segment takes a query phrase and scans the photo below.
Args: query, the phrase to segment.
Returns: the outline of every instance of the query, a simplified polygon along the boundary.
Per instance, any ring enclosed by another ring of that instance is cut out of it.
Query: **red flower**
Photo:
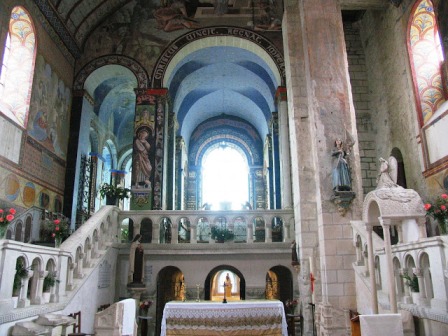
[[[0,214],[4,212],[3,209],[0,209]]]
[[[14,217],[12,214],[8,214],[6,217],[6,220],[11,221],[15,218]]]
[[[0,217],[0,222],[4,222],[4,218],[2,217]]]
[[[53,234],[50,236],[55,237],[55,233],[51,233]]]
[[[61,224],[60,223],[60,221],[61,220],[58,219],[54,220],[54,224],[57,225]]]
[[[9,211],[10,214],[15,215],[16,214],[16,210],[13,208],[12,207]]]
[[[427,203],[424,205],[426,211],[427,211],[433,206],[431,204]]]
[[[59,231],[60,229],[57,225],[55,228],[55,231]]]
[[[446,200],[447,198],[448,200],[448,195],[446,194],[442,194],[441,197],[442,198]]]
[[[441,210],[445,211],[446,210],[446,206],[445,205],[441,205],[440,209],[441,207]]]

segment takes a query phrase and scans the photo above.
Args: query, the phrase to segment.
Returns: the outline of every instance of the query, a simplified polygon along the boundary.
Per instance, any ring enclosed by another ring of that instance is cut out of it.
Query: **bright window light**
[[[224,144],[220,144],[219,147],[213,149],[203,158],[202,173],[203,180],[202,184],[203,198],[203,203],[207,203],[211,206],[211,210],[237,210],[242,209],[242,205],[248,201],[248,165],[245,157],[237,150]]]

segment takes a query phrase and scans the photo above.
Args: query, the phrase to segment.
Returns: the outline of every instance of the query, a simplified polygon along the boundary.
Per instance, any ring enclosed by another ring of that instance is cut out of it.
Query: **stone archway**
[[[207,48],[210,45],[217,45],[215,40],[219,39],[219,45],[224,46],[237,46],[243,49],[253,51],[262,57],[267,64],[276,74],[277,80],[283,87],[285,84],[285,62],[282,54],[273,43],[264,36],[250,30],[242,28],[223,26],[218,26],[214,27],[208,27],[192,31],[180,37],[171,43],[160,56],[154,67],[151,77],[151,88],[164,88],[169,77],[178,62],[189,54],[203,48]],[[207,38],[211,43],[204,42]],[[180,49],[184,52],[179,53]],[[187,49],[183,48],[188,45]]]
[[[227,270],[232,272],[238,276],[240,284],[238,285],[240,286],[239,290],[240,290],[239,294],[240,300],[245,300],[246,292],[246,284],[245,279],[242,273],[236,268],[232,266],[228,265],[221,265],[212,269],[208,274],[205,280],[204,287],[204,299],[207,300],[211,300],[212,284],[213,278],[216,274],[217,273],[223,270]]]

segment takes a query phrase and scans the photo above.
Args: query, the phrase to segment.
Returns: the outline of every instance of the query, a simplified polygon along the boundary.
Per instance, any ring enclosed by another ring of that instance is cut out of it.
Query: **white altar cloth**
[[[161,336],[184,336],[191,335],[200,336],[204,335],[211,336],[215,335],[248,336],[254,335],[259,336],[288,336],[287,327],[283,304],[277,300],[252,300],[248,301],[239,301],[226,303],[206,301],[208,302],[185,302],[173,301],[166,304],[164,309],[161,327]]]

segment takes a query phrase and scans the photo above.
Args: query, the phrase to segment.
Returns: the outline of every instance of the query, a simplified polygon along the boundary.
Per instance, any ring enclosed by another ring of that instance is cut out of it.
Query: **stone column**
[[[410,289],[408,285],[406,285],[404,286],[404,290],[403,303],[404,303],[408,304],[412,302],[410,298],[411,298]],[[405,268],[401,268],[400,271],[400,276],[402,279],[404,275],[408,274],[408,270]]]
[[[368,261],[369,269],[371,270],[370,275],[371,298],[371,308],[373,314],[378,314],[378,305],[377,290],[375,278],[375,265],[373,247],[373,238],[372,233],[373,229],[373,225],[367,222],[365,226],[366,227],[367,235]]]
[[[33,287],[31,293],[31,304],[36,305],[44,304],[42,296],[43,290],[43,284],[44,278],[48,275],[48,271],[39,271],[35,274],[38,276],[37,281],[35,286],[31,286]]]
[[[91,257],[94,258],[98,258],[99,256],[99,252],[98,254],[99,246],[98,237],[96,234],[93,238],[93,244],[92,253]]]
[[[197,242],[197,224],[195,223],[190,223],[190,243],[192,244],[196,244]]]
[[[425,238],[427,238],[426,223],[426,217],[422,217],[417,219],[417,223],[419,230],[419,240]]]
[[[68,266],[68,270],[67,285],[67,290],[71,291],[72,290],[75,288],[73,281],[74,274],[75,268],[76,270],[77,263],[74,263],[70,262]]]
[[[17,308],[22,308],[26,307],[30,305],[30,301],[27,297],[27,295],[29,283],[30,278],[32,277],[34,273],[32,270],[28,270],[28,273],[26,277],[21,279],[21,287],[18,299]]]
[[[424,283],[423,274],[422,269],[417,267],[418,268],[413,268],[413,273],[417,276],[418,282],[419,291],[420,295],[419,296],[423,303],[424,302],[426,301],[426,295]]]
[[[246,232],[247,236],[246,241],[247,239],[247,243],[253,243],[254,225],[254,223],[252,222],[247,222],[247,228]]]
[[[265,242],[268,243],[272,242],[272,232],[271,223],[266,223],[265,226]]]
[[[90,242],[85,246],[84,256],[85,254],[84,267],[86,268],[90,268],[91,266],[91,252],[92,246]]]
[[[83,263],[84,253],[81,252],[79,255],[77,262],[77,268],[75,274],[76,277],[82,279],[84,277],[83,270]]]
[[[292,194],[291,171],[290,148],[289,130],[288,121],[288,116],[287,95],[285,87],[278,87],[276,94],[278,112],[279,134],[279,145],[280,159],[281,189],[281,205],[282,209],[292,209]]]
[[[50,303],[55,303],[59,302],[59,272],[57,271],[53,271],[54,275],[57,280],[56,281],[55,286],[51,287],[50,290]]]
[[[380,222],[383,229],[384,237],[384,241],[386,256],[387,274],[389,286],[389,296],[391,311],[393,313],[397,313],[398,311],[396,294],[395,287],[394,271],[393,268],[391,244],[390,234],[391,220],[389,219],[384,219],[380,218]]]
[[[172,239],[171,240],[171,244],[178,244],[178,229],[179,223],[175,222],[177,223],[172,223],[171,228],[171,235]]]

